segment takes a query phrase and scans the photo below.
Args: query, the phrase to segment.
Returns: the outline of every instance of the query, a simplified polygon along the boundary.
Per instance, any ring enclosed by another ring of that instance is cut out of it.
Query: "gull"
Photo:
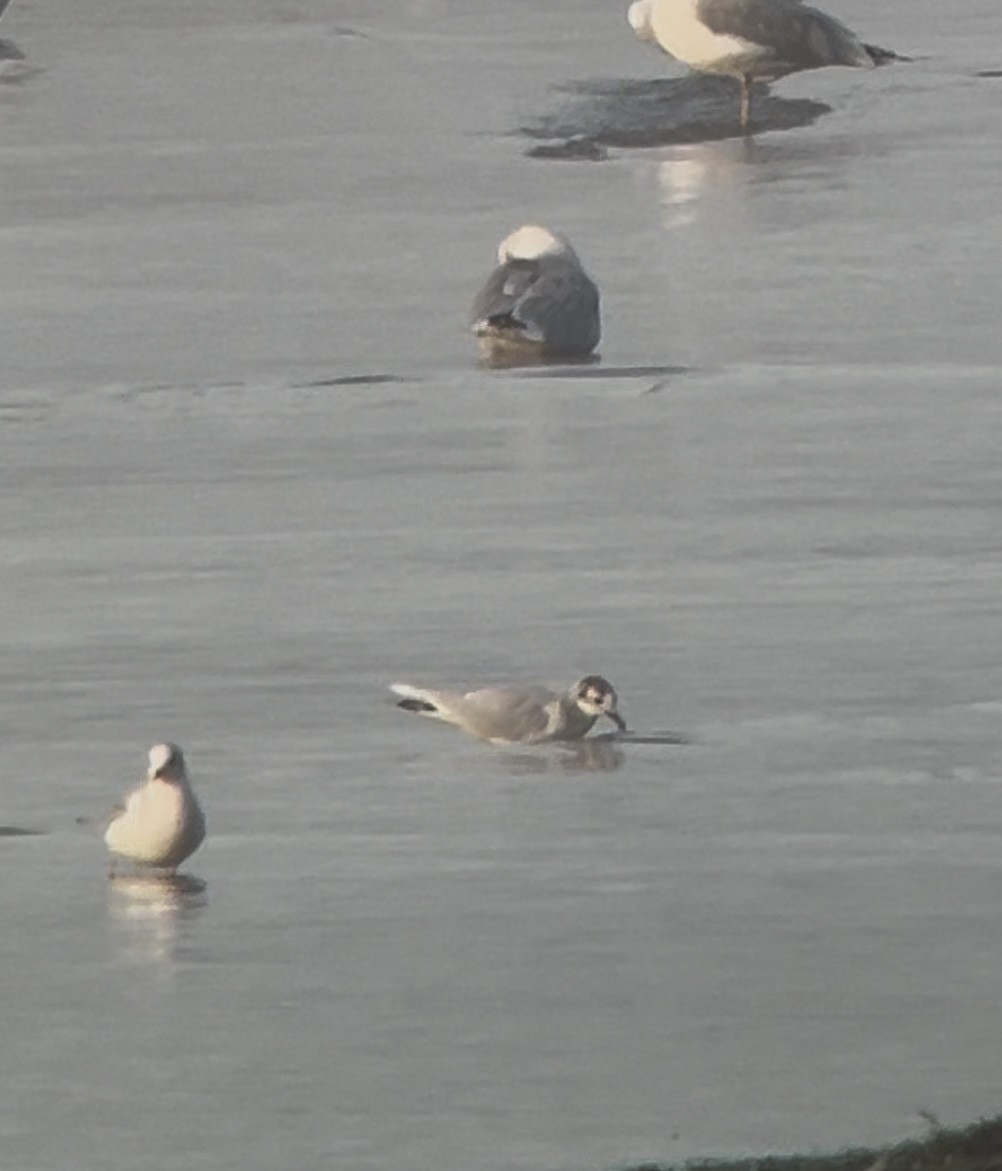
[[[0,71],[2,71],[7,62],[25,61],[25,55],[11,40],[0,38]],[[1,20],[11,0],[0,0],[0,20]]]
[[[569,240],[541,225],[524,225],[505,238],[498,248],[498,264],[474,299],[470,315],[471,328],[488,356],[529,350],[543,357],[585,357],[597,346],[601,333],[598,289],[585,271]]]
[[[864,43],[838,20],[797,0],[634,0],[628,11],[628,20],[639,39],[657,43],[664,51],[699,71],[737,77],[741,87],[741,125],[746,131],[751,120],[751,86],[755,80],[772,81],[794,72],[838,65],[869,69],[893,60],[909,60],[891,51]]]
[[[128,795],[123,806],[114,811],[107,826],[104,839],[112,855],[111,870],[113,875],[116,856],[145,866],[172,871],[196,850],[205,837],[205,818],[189,781],[182,752],[176,744],[160,743],[149,749],[149,766],[146,780]]]
[[[479,738],[494,744],[527,743],[580,740],[587,734],[600,716],[606,716],[623,732],[627,725],[617,709],[617,695],[611,684],[601,676],[591,675],[583,678],[563,692],[541,685],[490,687],[468,692],[436,690],[399,683],[390,684],[390,690],[401,698],[397,705],[403,709],[453,724]]]

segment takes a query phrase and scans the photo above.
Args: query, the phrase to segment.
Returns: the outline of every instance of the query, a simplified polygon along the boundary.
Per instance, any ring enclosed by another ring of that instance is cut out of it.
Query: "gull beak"
[[[610,720],[614,723],[621,732],[627,732],[627,726],[623,717],[615,710],[611,710],[605,713]]]

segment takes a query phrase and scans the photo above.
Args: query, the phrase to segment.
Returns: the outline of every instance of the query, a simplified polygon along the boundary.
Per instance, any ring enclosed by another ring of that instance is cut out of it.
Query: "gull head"
[[[571,689],[571,696],[583,713],[592,718],[606,716],[622,731],[626,731],[626,722],[617,710],[618,698],[612,685],[601,676],[593,675],[579,680]]]
[[[149,751],[149,763],[148,776],[149,780],[159,779],[169,781],[178,781],[184,779],[186,775],[185,762],[181,749],[175,744],[167,742],[154,745]]]
[[[535,260],[545,257],[562,257],[577,260],[575,252],[568,241],[563,237],[540,225],[524,225],[504,239],[498,249],[498,259],[501,265],[511,260]]]
[[[652,4],[653,0],[635,0],[628,9],[627,17],[630,24],[637,37],[646,41],[656,41],[656,36],[653,26]]]

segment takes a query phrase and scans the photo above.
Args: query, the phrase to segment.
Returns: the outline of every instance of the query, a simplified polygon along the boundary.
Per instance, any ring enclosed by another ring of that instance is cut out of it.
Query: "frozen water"
[[[996,0],[828,4],[835,16],[919,60],[867,76],[838,70],[787,78],[772,100],[823,104],[814,122],[755,138],[639,149],[608,140],[604,162],[535,160],[518,128],[560,116],[571,86],[616,120],[649,84],[684,72],[636,42],[619,5],[226,1],[15,4],[2,25],[33,71],[0,88],[0,462],[6,506],[0,513],[4,1055],[0,1125],[5,1166],[33,1171],[289,1167],[547,1169],[883,1141],[922,1129],[919,1107],[955,1122],[997,1110],[1000,839],[1002,333],[997,326],[1002,108],[991,49],[1002,37]],[[498,238],[525,221],[549,223],[573,238],[603,294],[602,362],[581,370],[479,370],[463,316]],[[491,749],[395,711],[388,681],[568,680],[594,671],[614,680],[636,740],[570,752]],[[101,836],[85,825],[141,775],[146,746],[165,737],[183,743],[210,832],[181,884],[107,883]],[[596,106],[565,114],[586,139]]]

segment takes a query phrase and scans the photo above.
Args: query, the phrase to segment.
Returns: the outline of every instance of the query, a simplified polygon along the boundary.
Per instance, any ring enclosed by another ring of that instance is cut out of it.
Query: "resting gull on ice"
[[[772,81],[794,72],[838,65],[869,69],[893,60],[908,60],[890,51],[864,43],[838,20],[797,0],[634,0],[628,11],[629,22],[640,39],[656,42],[664,51],[699,71],[734,76],[741,85],[741,126],[747,130],[750,122],[752,84],[756,81]]]
[[[205,818],[189,781],[181,748],[174,744],[162,742],[149,750],[149,767],[145,781],[127,796],[124,806],[112,814],[105,833],[105,841],[112,856],[112,873],[114,869],[114,857],[121,857],[145,866],[172,871],[198,848],[205,836]]]
[[[498,248],[498,264],[473,301],[470,317],[471,327],[486,354],[495,355],[513,351],[529,351],[543,357],[584,357],[597,346],[601,334],[598,290],[583,268],[569,240],[539,225],[525,225],[508,236]]]
[[[402,698],[397,705],[403,709],[453,724],[481,739],[497,744],[579,740],[587,734],[600,716],[606,716],[623,732],[627,725],[617,709],[617,695],[611,684],[600,676],[593,675],[581,679],[562,693],[541,685],[486,688],[469,692],[434,690],[401,683],[392,683],[389,689]]]

